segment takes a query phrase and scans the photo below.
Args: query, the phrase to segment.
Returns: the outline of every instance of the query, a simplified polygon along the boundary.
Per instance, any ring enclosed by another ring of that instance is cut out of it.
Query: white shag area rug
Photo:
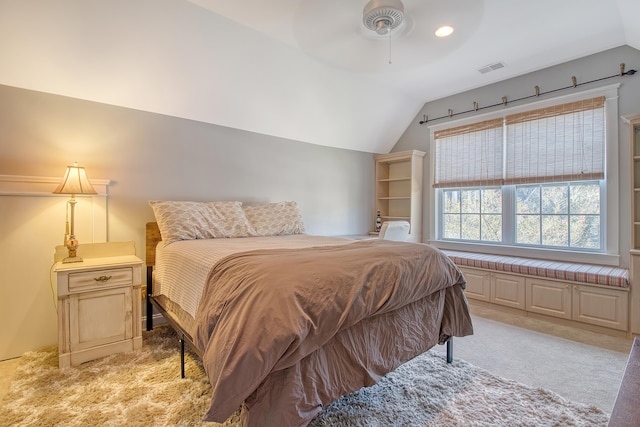
[[[160,327],[145,335],[142,350],[111,356],[63,370],[58,370],[57,347],[25,353],[0,407],[0,426],[7,426],[218,426],[222,424],[201,422],[201,417],[208,407],[211,390],[198,359],[186,354],[186,379],[180,379],[179,358],[179,344],[176,336],[168,327]],[[442,356],[427,352],[402,366],[375,385],[345,396],[327,407],[309,426],[355,426],[380,427],[401,426],[607,426],[609,415],[598,409],[569,401],[550,391],[531,388],[516,382],[500,378],[460,360],[448,365]],[[238,412],[221,425],[225,427],[238,427]]]

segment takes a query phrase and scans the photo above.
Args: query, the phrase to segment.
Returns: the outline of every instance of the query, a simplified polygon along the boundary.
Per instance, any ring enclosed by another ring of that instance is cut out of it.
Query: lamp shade
[[[73,166],[68,166],[62,181],[54,191],[53,194],[69,194],[73,195],[80,194],[97,194],[96,190],[91,185],[87,177],[84,167],[79,167],[76,162]]]

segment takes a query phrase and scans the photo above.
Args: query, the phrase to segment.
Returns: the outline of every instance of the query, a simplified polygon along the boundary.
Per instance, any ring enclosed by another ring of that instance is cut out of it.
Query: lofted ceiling
[[[381,37],[364,28],[361,15],[367,0],[245,0],[239,1],[215,0],[0,0],[0,84],[35,90],[179,117],[310,143],[376,153],[388,152],[415,118],[423,103],[626,44],[640,50],[639,0],[403,0],[406,22],[399,32]],[[449,38],[437,39],[432,33],[439,24],[450,24],[456,29]],[[499,62],[505,67],[483,74],[478,69]]]

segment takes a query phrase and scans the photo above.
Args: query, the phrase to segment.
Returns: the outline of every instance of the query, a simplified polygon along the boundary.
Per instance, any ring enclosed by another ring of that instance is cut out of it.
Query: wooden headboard
[[[146,225],[146,266],[148,267],[155,266],[155,262],[156,248],[157,244],[162,240],[159,228],[157,222],[147,222]]]

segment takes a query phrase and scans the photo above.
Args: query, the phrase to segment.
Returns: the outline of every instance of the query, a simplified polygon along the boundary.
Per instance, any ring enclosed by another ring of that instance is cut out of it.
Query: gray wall
[[[295,200],[300,204],[308,233],[330,235],[366,233],[373,224],[373,154],[318,146],[182,119],[0,85],[0,174],[61,177],[67,164],[76,160],[86,168],[90,178],[112,180],[109,190],[109,241],[136,240],[138,247],[143,247],[145,222],[154,219],[147,201],[153,199],[192,200],[238,200],[250,203],[286,200]]]
[[[475,113],[467,113],[444,119],[431,121],[424,125],[419,124],[425,114],[432,119],[448,115],[448,109],[452,109],[454,113],[472,110],[474,101],[478,102],[480,107],[500,103],[503,95],[512,100],[535,94],[534,88],[537,84],[543,92],[572,85],[570,76],[576,76],[578,84],[619,73],[619,64],[626,63],[626,69],[640,69],[640,51],[628,46],[623,46],[507,80],[445,98],[426,103],[391,151],[399,151],[414,149],[425,151],[429,154],[430,144],[429,125],[446,123],[446,121],[469,117]],[[619,155],[620,207],[618,220],[620,225],[620,245],[621,265],[628,266],[628,252],[630,248],[630,196],[629,127],[619,119]],[[542,99],[551,98],[580,90],[600,87],[620,82],[618,109],[621,116],[640,112],[640,72],[635,75],[609,79],[568,89],[529,100],[511,103],[507,106],[519,105]],[[423,241],[427,241],[433,224],[428,215],[432,201],[425,197],[426,201],[423,222]],[[429,160],[425,160],[425,195],[428,195],[431,172]],[[502,106],[478,111],[479,114],[499,110]]]

